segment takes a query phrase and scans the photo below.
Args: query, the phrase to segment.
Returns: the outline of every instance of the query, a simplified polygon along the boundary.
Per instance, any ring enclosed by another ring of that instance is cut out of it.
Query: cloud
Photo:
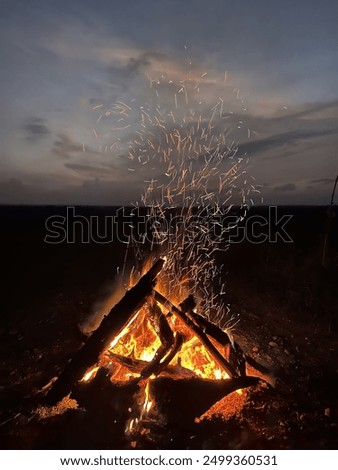
[[[279,116],[275,119],[283,120],[290,119],[308,118],[312,116],[311,115],[320,113],[324,111],[328,111],[334,108],[337,112],[338,106],[338,100],[333,100],[326,102],[321,102],[303,105],[299,110],[295,110],[290,113],[290,112],[285,113],[284,116]]]
[[[69,159],[73,156],[76,156],[85,152],[85,148],[84,145],[77,142],[73,140],[73,138],[68,135],[64,133],[59,133],[57,138],[54,142],[53,146],[52,153],[60,157]],[[91,152],[92,154],[92,149]]]
[[[327,185],[331,184],[335,182],[335,179],[333,178],[324,178],[320,179],[313,180],[309,183],[312,185]]]
[[[75,171],[83,172],[92,174],[98,172],[105,170],[102,167],[98,166],[91,165],[79,163],[66,163],[64,166]]]
[[[25,133],[25,137],[27,141],[34,143],[42,139],[43,139],[51,133],[49,129],[46,124],[46,122],[44,119],[37,117],[29,117],[23,126],[23,129]]]
[[[286,184],[274,187],[272,191],[281,192],[293,191],[297,189],[297,186],[293,183],[288,183]]]
[[[261,153],[285,146],[296,145],[301,141],[308,140],[315,140],[318,138],[334,135],[338,135],[338,128],[332,128],[334,129],[318,130],[305,130],[301,129],[297,130],[269,136],[263,139],[259,139],[251,142],[244,143],[239,145],[240,154],[245,154],[254,155],[258,153]],[[273,154],[270,158],[274,158]]]
[[[108,164],[103,163],[93,164],[83,161],[84,162],[72,163],[65,163],[64,166],[65,167],[76,172],[77,173],[86,177],[96,178],[100,178],[104,180],[112,181],[116,181],[120,180],[125,181],[125,185],[129,182],[125,171],[115,167],[112,163]]]
[[[137,57],[131,57],[127,59],[127,64],[119,67],[115,66],[108,67],[108,71],[112,72],[113,75],[122,78],[132,78],[140,72],[142,72],[151,65],[154,59],[161,62],[164,61],[165,56],[161,53],[148,51],[144,52],[140,51]]]

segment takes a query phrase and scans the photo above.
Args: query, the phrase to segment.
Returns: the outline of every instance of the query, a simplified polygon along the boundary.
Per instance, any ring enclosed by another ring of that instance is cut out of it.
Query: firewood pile
[[[157,407],[174,421],[181,417],[175,402],[175,396],[189,396],[195,406],[186,406],[185,413],[188,419],[194,419],[206,411],[215,403],[232,392],[256,385],[262,380],[269,381],[269,371],[244,352],[238,344],[224,331],[197,312],[194,298],[191,294],[177,306],[156,289],[158,277],[165,264],[164,259],[158,259],[153,265],[110,311],[103,319],[101,323],[71,359],[62,372],[46,393],[43,401],[50,406],[55,405],[67,395],[81,397],[85,387],[94,388],[89,382],[108,382],[112,386],[123,386],[132,393],[143,391],[142,416],[151,409],[149,394],[156,395]],[[145,357],[146,337],[151,329],[153,347],[150,354]],[[133,335],[133,345],[128,348],[124,345],[128,340]],[[184,359],[188,353],[191,364],[187,365]],[[137,348],[141,353],[135,354]]]

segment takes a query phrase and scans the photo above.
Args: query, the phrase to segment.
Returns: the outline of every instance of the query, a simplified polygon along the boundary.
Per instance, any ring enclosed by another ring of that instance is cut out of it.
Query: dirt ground
[[[287,207],[280,210],[294,215],[288,229],[294,242],[251,244],[246,242],[235,244],[219,256],[219,262],[227,265],[226,291],[232,314],[241,316],[233,334],[243,350],[270,369],[276,383],[275,387],[263,385],[248,390],[243,408],[226,420],[217,414],[198,423],[184,421],[184,413],[180,422],[147,422],[138,435],[125,435],[125,426],[135,390],[128,387],[113,389],[104,382],[95,384],[84,392],[83,402],[78,409],[71,409],[62,414],[43,419],[33,411],[41,404],[31,396],[53,377],[58,375],[74,352],[80,347],[84,338],[78,326],[110,299],[111,304],[119,270],[123,264],[125,245],[118,243],[101,245],[80,243],[51,245],[44,242],[46,218],[52,214],[62,214],[65,208],[2,207],[1,252],[2,282],[2,308],[0,328],[0,404],[0,446],[5,449],[127,449],[131,448],[182,449],[338,449],[338,240],[337,217],[328,225],[327,209],[320,207]],[[105,215],[107,208],[81,208],[84,214]],[[328,230],[324,267],[322,262],[325,234]],[[179,405],[184,409],[187,398],[182,396]],[[258,214],[268,209],[260,208]]]

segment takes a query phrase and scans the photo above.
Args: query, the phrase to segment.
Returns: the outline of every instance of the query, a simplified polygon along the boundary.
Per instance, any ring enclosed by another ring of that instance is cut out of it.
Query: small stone
[[[252,349],[252,352],[257,353],[259,350],[260,349],[256,346],[255,345]]]
[[[265,355],[265,358],[268,362],[272,362],[272,358],[268,355]]]
[[[269,344],[269,346],[273,348],[278,347],[278,344],[276,342],[272,341],[271,341],[267,344]]]
[[[286,349],[284,349],[284,353],[289,356],[290,356],[290,352]]]

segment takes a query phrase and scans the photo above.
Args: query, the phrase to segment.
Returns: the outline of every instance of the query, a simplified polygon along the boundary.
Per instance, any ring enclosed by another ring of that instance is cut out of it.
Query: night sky
[[[141,169],[130,168],[125,143],[135,133],[137,114],[131,115],[127,126],[117,127],[99,113],[118,101],[132,107],[148,103],[150,84],[158,87],[162,108],[173,108],[174,83],[200,83],[198,99],[192,95],[191,105],[207,115],[222,97],[222,108],[218,119],[227,120],[227,138],[238,146],[238,154],[250,158],[246,170],[260,190],[266,204],[328,204],[338,167],[338,0],[163,0],[28,0],[0,0],[0,81],[1,97],[0,130],[0,204],[129,204],[139,199],[146,178],[159,177],[156,162]],[[216,130],[220,124],[215,120]]]

